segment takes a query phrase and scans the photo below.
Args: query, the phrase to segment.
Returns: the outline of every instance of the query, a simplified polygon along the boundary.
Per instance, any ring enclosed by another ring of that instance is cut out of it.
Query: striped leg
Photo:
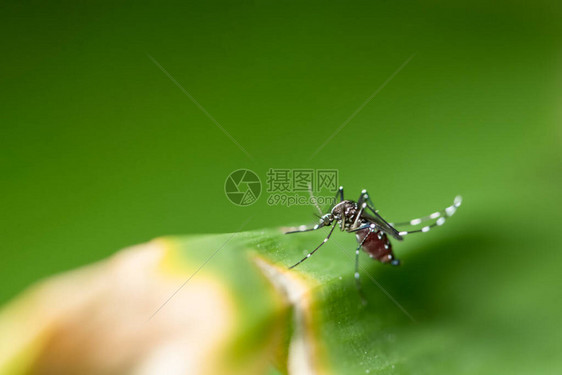
[[[359,258],[360,250],[363,244],[369,235],[373,232],[372,226],[369,230],[369,231],[365,237],[363,239],[357,248],[355,254],[356,254],[355,261],[355,271],[354,275],[356,286],[357,289],[361,299],[363,305],[367,305],[367,301],[361,286],[359,268]]]
[[[321,223],[322,224],[317,224],[312,227],[309,228],[304,225],[301,226],[296,230],[289,231],[284,233],[285,234],[289,234],[305,232],[313,231],[324,227],[325,226]]]
[[[362,206],[367,203],[366,207],[371,211],[374,216],[373,220],[388,234],[392,236],[398,240],[403,240],[398,231],[390,224],[379,215],[378,211],[375,207],[367,191],[368,190],[363,189],[361,193],[358,200],[358,206]]]
[[[360,210],[358,214],[357,213],[356,218],[353,224],[352,223],[352,228],[357,228],[359,224],[361,219],[361,215],[366,207],[367,205],[367,203],[362,203],[360,206]]]
[[[334,230],[337,224],[337,222],[335,222],[328,234],[327,236],[320,245],[319,245],[312,251],[305,256],[305,257],[295,264],[292,266],[288,268],[291,269],[297,266],[301,263],[303,262],[311,256],[324,244],[328,241]]]
[[[413,233],[426,232],[437,226],[443,225],[447,219],[453,215],[460,206],[462,202],[462,197],[460,196],[455,197],[453,205],[450,206],[440,211],[435,212],[431,214],[420,218],[416,218],[405,222],[401,222],[392,224],[390,225],[396,226],[400,226],[409,225],[416,226],[431,220],[436,220],[433,224],[424,226],[420,229],[408,231],[401,231],[398,233],[402,236]]]
[[[377,212],[379,211],[375,208],[374,204],[370,198],[370,197],[366,189],[363,189],[359,197],[357,202],[358,206],[362,205],[365,202],[374,210]]]
[[[366,223],[355,229],[353,229],[348,231],[349,233],[353,233],[364,229],[371,228],[374,230],[376,227],[376,225],[372,223]]]
[[[339,200],[340,202],[344,200],[344,192],[343,185],[342,187],[341,185],[336,193],[336,197],[337,199],[339,195]]]

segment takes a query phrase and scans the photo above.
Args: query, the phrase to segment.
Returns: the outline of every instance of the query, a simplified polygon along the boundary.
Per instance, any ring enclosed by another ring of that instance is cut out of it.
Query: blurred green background
[[[225,198],[224,183],[230,171],[250,167],[265,181],[268,168],[336,168],[349,197],[354,198],[365,187],[388,220],[408,219],[448,205],[457,193],[465,198],[461,211],[442,228],[394,246],[404,265],[394,270],[374,263],[368,268],[381,276],[381,283],[420,321],[443,321],[459,330],[458,348],[444,347],[470,363],[490,364],[490,357],[528,359],[509,370],[524,373],[532,369],[545,371],[561,368],[559,322],[562,315],[561,266],[562,113],[559,105],[562,94],[562,8],[559,2],[488,1],[348,2],[141,2],[1,2],[0,114],[1,220],[0,302],[4,302],[38,279],[104,258],[120,249],[161,235],[236,231],[247,217],[252,217],[245,230],[311,222],[312,207],[268,206],[265,195],[251,207],[236,207]],[[254,159],[248,158],[148,57],[152,57],[211,114]],[[377,95],[313,158],[314,152],[383,84]],[[335,233],[339,241],[354,249],[353,237]],[[340,264],[341,275],[352,273],[352,263]],[[401,313],[388,300],[380,309]],[[328,246],[323,256],[340,251]],[[482,370],[469,364],[467,374]],[[470,341],[472,351],[461,345]],[[411,61],[394,74],[412,56]]]

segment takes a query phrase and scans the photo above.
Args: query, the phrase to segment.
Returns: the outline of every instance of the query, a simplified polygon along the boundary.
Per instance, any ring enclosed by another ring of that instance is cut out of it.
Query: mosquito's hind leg
[[[462,202],[462,197],[460,196],[455,197],[453,205],[450,206],[440,211],[435,212],[431,214],[420,218],[416,218],[405,222],[401,222],[390,225],[396,226],[400,226],[409,225],[415,226],[431,220],[436,220],[433,224],[425,226],[418,230],[404,231],[398,232],[401,236],[409,234],[423,232],[427,232],[436,226],[440,226],[444,224],[447,219],[453,215],[460,206]]]

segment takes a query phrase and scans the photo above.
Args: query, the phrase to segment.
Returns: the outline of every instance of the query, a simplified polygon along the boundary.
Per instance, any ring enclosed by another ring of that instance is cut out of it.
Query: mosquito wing
[[[386,221],[375,211],[371,208],[373,215],[365,212],[362,213],[362,217],[380,226],[385,232],[393,237],[398,240],[403,240],[403,236],[400,236],[399,232]]]

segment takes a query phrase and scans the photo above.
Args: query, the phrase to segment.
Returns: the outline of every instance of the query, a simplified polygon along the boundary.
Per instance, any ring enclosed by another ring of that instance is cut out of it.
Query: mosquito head
[[[328,226],[333,222],[334,218],[334,216],[330,213],[323,215],[320,219],[320,224],[323,226]]]

